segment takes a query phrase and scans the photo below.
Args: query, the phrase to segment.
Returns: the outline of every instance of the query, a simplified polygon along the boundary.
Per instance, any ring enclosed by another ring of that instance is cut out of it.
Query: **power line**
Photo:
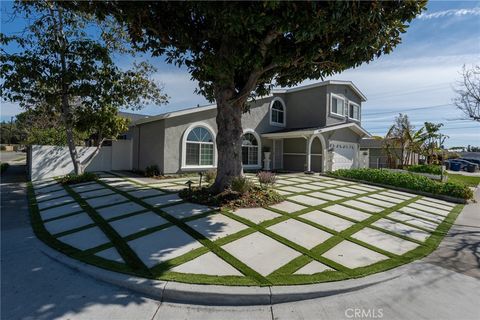
[[[399,113],[403,113],[414,110],[421,110],[435,108],[443,107],[448,106],[453,106],[453,104],[444,104],[440,105],[426,106],[413,108],[403,109],[393,111],[389,111],[370,113],[364,113],[363,116],[378,115],[382,114]]]

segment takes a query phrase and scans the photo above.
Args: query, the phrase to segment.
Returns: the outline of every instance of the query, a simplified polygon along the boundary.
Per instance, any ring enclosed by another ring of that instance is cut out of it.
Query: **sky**
[[[382,56],[374,61],[326,79],[351,80],[365,94],[368,100],[362,104],[362,126],[373,135],[384,135],[399,112],[406,113],[418,130],[425,121],[444,123],[441,132],[449,137],[445,143],[446,147],[473,145],[480,145],[480,123],[469,120],[465,120],[463,114],[451,104],[455,94],[453,88],[461,78],[460,73],[463,65],[471,66],[480,64],[480,1],[430,1],[427,6],[427,10],[413,21],[402,38],[402,42],[391,54]],[[152,115],[207,104],[203,97],[194,93],[197,83],[191,80],[186,68],[178,68],[167,63],[161,57],[147,59],[159,69],[154,77],[164,84],[165,91],[170,97],[168,106],[148,106],[137,113]],[[25,21],[20,18],[10,19],[11,2],[1,2],[2,20],[1,28],[3,33],[19,32],[25,25]],[[22,110],[15,104],[1,102],[0,115],[2,120],[8,121]],[[320,80],[307,80],[301,85],[313,83]]]

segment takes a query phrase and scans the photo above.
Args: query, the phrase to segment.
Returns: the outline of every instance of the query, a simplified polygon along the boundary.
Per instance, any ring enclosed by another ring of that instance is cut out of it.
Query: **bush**
[[[6,146],[2,145],[1,144],[0,149],[1,151],[5,151],[6,150]]]
[[[236,177],[232,179],[231,186],[231,190],[235,192],[241,193],[241,194],[249,192],[254,186],[254,185],[247,177],[241,176],[240,177]]]
[[[413,165],[408,167],[407,166],[407,171],[413,172],[424,173],[432,174],[436,175],[440,175],[442,172],[442,167],[437,165]]]
[[[184,189],[179,192],[179,196],[186,201],[210,206],[221,207],[232,209],[239,208],[264,207],[276,204],[285,200],[285,198],[272,189],[262,189],[257,186],[253,186],[248,192],[242,193],[236,192],[230,189],[218,194],[213,193],[210,188],[206,187],[200,188]]]
[[[80,183],[97,180],[97,175],[91,172],[84,172],[83,174],[77,175],[73,173],[67,175],[59,179],[59,182],[62,184],[68,185]]]
[[[8,168],[10,166],[9,163],[1,163],[0,166],[0,173],[4,173]]]
[[[391,172],[393,171],[378,169],[341,169],[331,173],[333,176],[353,179],[393,186],[412,190],[416,190],[434,194],[443,195],[464,199],[469,199],[473,197],[473,191],[467,186],[462,184],[451,182],[445,183],[434,181],[424,176],[407,173]]]
[[[144,175],[147,177],[153,177],[158,176],[160,175],[160,171],[157,165],[150,165],[145,168]]]
[[[205,182],[209,184],[213,183],[215,181],[217,173],[216,170],[208,170],[203,174]]]
[[[261,171],[257,173],[257,177],[260,184],[262,188],[269,188],[273,186],[276,182],[276,176],[274,173],[267,171]]]

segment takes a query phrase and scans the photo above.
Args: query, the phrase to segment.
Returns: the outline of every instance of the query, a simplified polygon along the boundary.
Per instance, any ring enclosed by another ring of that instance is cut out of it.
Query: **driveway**
[[[37,240],[33,237],[27,224],[24,186],[17,184],[6,184],[4,179],[2,186],[2,195],[8,187],[15,196],[7,199],[2,198],[2,298],[2,316],[9,319],[28,318],[84,318],[91,319],[114,318],[118,319],[185,318],[270,318],[304,318],[308,319],[325,318],[353,318],[349,316],[356,309],[381,311],[385,318],[427,317],[432,318],[473,318],[478,310],[474,301],[478,300],[479,279],[462,274],[478,268],[478,264],[452,271],[453,268],[444,268],[440,260],[431,263],[423,261],[411,264],[401,277],[361,290],[331,297],[294,303],[255,307],[204,307],[164,303],[160,304],[155,301],[112,286],[97,283],[50,260],[38,252],[34,245]],[[479,253],[473,249],[480,239],[475,231],[478,226],[469,226],[473,230],[466,236],[462,234],[453,237],[449,247],[455,247],[454,251],[471,256]],[[438,301],[448,301],[448,304],[438,304]],[[475,260],[461,259],[471,262]]]

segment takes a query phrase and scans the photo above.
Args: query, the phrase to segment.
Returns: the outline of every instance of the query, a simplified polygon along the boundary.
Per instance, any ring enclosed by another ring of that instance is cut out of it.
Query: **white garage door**
[[[355,165],[358,145],[353,143],[349,143],[337,141],[330,141],[330,148],[333,148],[332,167],[332,171],[339,169],[346,169],[353,168]]]

